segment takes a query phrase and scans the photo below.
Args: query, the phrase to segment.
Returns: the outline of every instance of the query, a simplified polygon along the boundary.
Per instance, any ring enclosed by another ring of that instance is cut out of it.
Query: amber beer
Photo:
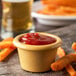
[[[31,7],[33,0],[4,0],[2,1],[3,3],[3,12],[2,25],[4,31],[6,32],[10,32],[17,33],[30,31],[32,27],[31,11]]]

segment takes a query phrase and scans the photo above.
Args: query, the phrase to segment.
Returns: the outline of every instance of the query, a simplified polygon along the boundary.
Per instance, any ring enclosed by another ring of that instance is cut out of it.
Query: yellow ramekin
[[[43,45],[30,45],[22,43],[19,41],[19,38],[25,34],[17,35],[19,36],[15,37],[13,42],[16,47],[17,47],[19,56],[20,62],[22,69],[33,72],[44,72],[50,70],[50,66],[52,62],[54,62],[56,56],[57,48],[60,47],[62,42],[60,38],[59,37],[52,34],[45,33],[39,32],[37,33],[41,34],[53,37],[54,39],[55,37],[57,41],[51,44]]]

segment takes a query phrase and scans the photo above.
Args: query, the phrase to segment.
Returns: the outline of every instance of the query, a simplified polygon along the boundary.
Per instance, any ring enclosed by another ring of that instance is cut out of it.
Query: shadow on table
[[[33,20],[36,32],[43,32],[47,31],[51,30],[49,31],[53,30],[65,27],[66,26],[53,26],[49,25],[51,26],[47,25],[44,25],[39,23],[36,18],[33,18]]]

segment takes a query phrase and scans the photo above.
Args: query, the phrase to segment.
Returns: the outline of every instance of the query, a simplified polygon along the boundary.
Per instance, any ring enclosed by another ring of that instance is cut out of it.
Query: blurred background
[[[53,14],[54,12],[51,14],[48,14],[49,13],[51,12],[51,10],[47,10],[49,11],[46,10],[50,8],[50,6],[47,7],[47,9],[43,10],[42,7],[44,7],[43,3],[42,5],[40,1],[41,0],[34,0],[33,7],[33,9],[32,14],[34,11],[33,17],[32,15],[33,20],[33,24],[35,27],[35,31],[38,32],[43,32],[51,30],[54,30],[65,27],[64,25],[67,24],[65,25],[69,25],[75,23],[76,23],[76,17],[72,18],[74,17],[68,16],[70,17],[69,19],[66,15],[64,20],[63,17],[60,18],[62,19],[59,19],[59,16],[64,16],[65,13],[69,14],[67,13],[72,12],[74,12],[72,13],[76,15],[76,9],[75,9],[72,7],[65,7],[63,6],[62,8],[61,4],[59,8],[53,8],[54,10],[57,9],[58,10],[57,13],[61,14],[59,15],[58,16],[58,17]],[[0,6],[0,27],[1,25],[2,13],[2,3],[0,2],[1,3]],[[42,13],[43,11],[44,13],[38,14],[40,13],[36,13],[42,9]],[[46,11],[47,13],[47,16],[45,20],[44,18],[46,14],[45,13]],[[72,3],[71,0],[69,1],[70,3],[68,4],[71,4]],[[67,4],[65,3],[69,0],[67,0],[63,3]],[[45,2],[49,0],[44,0]],[[73,0],[73,3],[74,3],[75,0]],[[48,15],[49,15],[49,19],[48,20]],[[42,24],[39,22],[42,21]],[[48,25],[49,22],[50,25]],[[44,16],[39,16],[42,15]],[[53,16],[55,17],[50,17]],[[54,1],[56,0],[52,0]],[[61,15],[62,14],[64,15]],[[35,17],[36,16],[38,17]],[[19,22],[19,19],[18,20]],[[1,27],[0,28],[1,30]]]
[[[38,0],[33,0],[36,1],[40,1]]]

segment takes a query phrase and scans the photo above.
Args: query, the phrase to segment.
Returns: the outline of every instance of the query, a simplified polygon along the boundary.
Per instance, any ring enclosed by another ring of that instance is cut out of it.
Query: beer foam
[[[27,2],[32,0],[3,0],[1,1],[8,2]]]

